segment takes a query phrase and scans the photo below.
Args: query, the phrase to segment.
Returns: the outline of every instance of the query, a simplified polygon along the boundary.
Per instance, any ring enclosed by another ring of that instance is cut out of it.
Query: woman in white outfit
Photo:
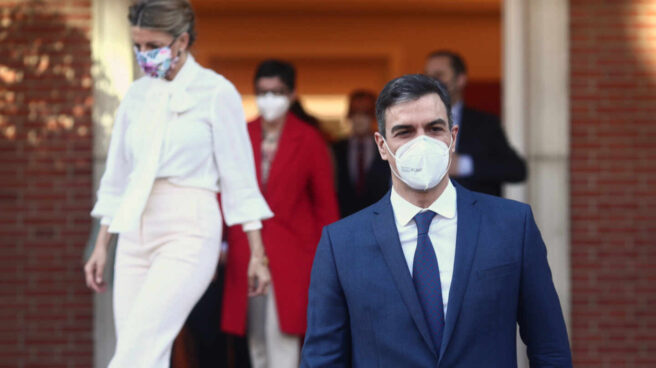
[[[103,272],[106,260],[108,242],[111,234],[118,234],[114,287],[114,309],[117,343],[115,354],[109,366],[113,368],[136,367],[168,367],[172,344],[188,315],[211,281],[218,261],[223,219],[215,195],[221,191],[223,212],[227,225],[241,224],[248,237],[252,255],[248,270],[250,295],[264,294],[271,278],[260,235],[261,221],[273,215],[258,189],[252,153],[239,94],[231,83],[222,76],[200,66],[188,51],[195,38],[193,10],[187,0],[140,0],[130,7],[131,34],[138,62],[146,74],[131,85],[117,112],[105,169],[91,216],[101,219],[101,227],[92,255],[84,267],[87,285],[98,293],[104,290]]]

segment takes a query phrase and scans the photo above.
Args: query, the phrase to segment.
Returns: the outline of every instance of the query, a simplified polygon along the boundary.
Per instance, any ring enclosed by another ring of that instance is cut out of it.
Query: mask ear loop
[[[396,166],[397,159],[395,154],[391,152],[391,150],[387,144],[386,139],[383,137],[384,144],[386,148],[395,161],[395,165],[393,166]],[[403,181],[403,180],[393,167],[390,164],[390,168],[392,172],[399,180]]]
[[[448,164],[447,165],[444,173],[442,173],[441,177],[443,178],[448,172],[450,168],[451,162],[452,164],[451,157],[451,149],[453,145],[455,140],[451,134],[451,142],[448,148],[448,152],[447,153],[449,156]]]

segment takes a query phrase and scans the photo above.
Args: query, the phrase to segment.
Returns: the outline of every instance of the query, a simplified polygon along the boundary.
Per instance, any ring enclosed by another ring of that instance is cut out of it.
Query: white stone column
[[[531,204],[536,219],[547,247],[549,262],[567,325],[569,330],[571,323],[571,299],[569,167],[569,2],[565,0],[504,0],[504,117],[509,138],[516,148],[526,156],[530,175],[524,189],[511,188],[510,194]],[[528,367],[524,346],[519,342],[520,367]]]
[[[130,0],[93,0],[92,45],[94,89],[93,126],[94,139],[93,143],[94,191],[97,187],[104,168],[115,111],[133,79],[134,70],[133,59],[127,16]],[[112,305],[112,288],[110,287],[105,293],[94,295],[94,368],[106,367],[114,351],[115,339]]]
[[[528,110],[526,102],[527,78],[527,53],[526,44],[527,14],[524,0],[506,0],[504,6],[502,14],[503,46],[503,92],[502,119],[507,137],[510,143],[522,157],[526,157],[527,153],[526,145],[527,131],[527,120]],[[504,185],[504,196],[513,199],[524,202],[528,202],[526,183]]]

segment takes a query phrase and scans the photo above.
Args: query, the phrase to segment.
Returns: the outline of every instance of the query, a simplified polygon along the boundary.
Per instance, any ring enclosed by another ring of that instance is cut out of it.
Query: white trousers
[[[273,285],[270,285],[268,294],[263,296],[253,297],[249,299],[248,313],[248,339],[251,361],[252,368],[298,368],[300,357],[300,336],[283,333],[280,329],[273,289]]]
[[[115,353],[109,365],[110,368],[169,368],[172,344],[190,312],[210,283],[217,266],[222,228],[220,212],[215,193],[201,189],[176,186],[165,180],[156,180],[142,216],[139,228],[119,235],[115,265],[113,302],[117,342]]]

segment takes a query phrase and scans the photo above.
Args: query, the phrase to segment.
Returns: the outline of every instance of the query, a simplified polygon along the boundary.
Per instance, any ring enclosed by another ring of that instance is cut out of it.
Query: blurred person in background
[[[306,328],[307,295],[312,262],[322,227],[339,219],[330,154],[318,130],[303,122],[288,110],[296,97],[296,76],[294,67],[285,61],[268,60],[261,63],[255,72],[254,83],[257,104],[260,116],[248,125],[260,190],[276,215],[271,219],[263,222],[262,235],[269,261],[272,283],[267,295],[249,299],[246,273],[249,257],[248,250],[244,248],[246,237],[238,228],[232,227],[228,230],[229,251],[226,267],[222,326],[225,332],[241,335],[247,334],[253,368],[290,368],[298,366],[302,336]]]
[[[350,137],[335,143],[332,147],[336,163],[337,189],[341,217],[345,217],[362,209],[378,201],[390,189],[390,173],[389,166],[380,158],[373,136],[374,132],[372,128],[376,122],[375,109],[376,95],[372,92],[364,90],[356,90],[351,93],[349,97],[348,119],[352,128]]]
[[[468,189],[501,197],[503,183],[517,183],[525,180],[527,173],[525,161],[519,156],[509,144],[503,131],[498,117],[488,113],[476,110],[466,106],[462,96],[467,83],[467,70],[466,65],[462,57],[456,53],[448,50],[439,50],[429,54],[426,59],[424,73],[429,76],[440,81],[447,87],[453,105],[452,112],[454,125],[459,127],[459,134],[456,143],[456,154],[450,169],[451,177]]]
[[[215,194],[221,191],[223,216],[227,224],[236,225],[248,240],[242,245],[251,247],[248,269],[244,268],[244,279],[249,279],[251,295],[266,292],[270,278],[260,232],[262,220],[273,216],[257,185],[253,159],[240,97],[233,85],[222,76],[199,65],[189,51],[196,38],[193,9],[187,0],[142,0],[133,3],[129,10],[132,39],[137,60],[145,75],[132,83],[116,114],[106,166],[91,215],[102,220],[94,249],[84,268],[87,286],[98,293],[105,289],[104,269],[107,259],[107,245],[112,234],[118,234],[114,279],[113,303],[117,345],[109,367],[168,367],[173,342],[190,312],[210,283],[217,267],[222,229],[222,216]]]

